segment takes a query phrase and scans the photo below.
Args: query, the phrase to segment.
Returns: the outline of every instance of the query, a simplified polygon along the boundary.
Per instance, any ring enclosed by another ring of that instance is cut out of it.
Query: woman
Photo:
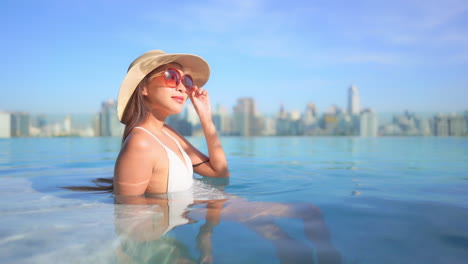
[[[207,81],[209,76],[209,66],[203,59],[195,55],[181,54],[167,54],[159,50],[153,50],[142,55],[132,62],[121,86],[118,99],[118,118],[125,126],[122,147],[115,165],[113,183],[110,187],[116,200],[115,215],[116,230],[122,238],[122,243],[117,251],[118,259],[125,263],[148,263],[155,259],[161,260],[162,256],[179,258],[187,263],[191,263],[191,257],[184,253],[184,248],[164,235],[175,227],[189,223],[191,219],[198,221],[205,217],[206,223],[200,228],[197,240],[201,263],[211,263],[213,258],[211,239],[214,227],[218,225],[221,219],[245,224],[263,237],[272,241],[280,259],[290,263],[303,263],[305,259],[313,259],[310,249],[293,239],[273,221],[280,217],[299,218],[304,222],[304,230],[307,238],[315,243],[317,248],[317,258],[328,263],[339,263],[339,255],[331,244],[329,235],[318,208],[307,205],[295,205],[265,202],[249,202],[243,198],[227,197],[211,200],[196,200],[191,191],[183,192],[192,188],[193,172],[210,177],[228,177],[229,173],[226,158],[211,118],[211,111],[208,93],[201,88]],[[207,143],[209,158],[192,146],[186,139],[163,122],[170,115],[180,113],[187,98],[191,100],[199,117]],[[204,203],[206,207],[186,211],[187,207],[197,203]],[[92,188],[71,187],[76,190],[105,190],[105,186]],[[293,254],[289,253],[294,248],[298,249]],[[97,182],[107,182],[104,178]]]
[[[226,158],[213,123],[208,92],[201,88],[208,80],[210,71],[207,62],[199,56],[184,54],[168,54],[160,50],[152,50],[142,55],[132,62],[121,86],[118,99],[118,118],[125,126],[122,148],[115,164],[113,184],[115,195],[130,196],[145,194],[158,194],[185,190],[190,188],[193,181],[192,177],[193,171],[203,176],[214,177],[225,177],[229,176]],[[189,97],[200,119],[201,124],[207,143],[209,158],[196,149],[182,136],[164,122],[169,115],[181,113],[185,102]]]

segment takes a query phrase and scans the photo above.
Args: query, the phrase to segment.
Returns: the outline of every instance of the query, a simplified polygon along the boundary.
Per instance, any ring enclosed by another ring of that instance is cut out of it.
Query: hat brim
[[[163,53],[152,56],[149,56],[138,61],[136,60],[130,67],[122,83],[119,91],[117,109],[119,120],[122,120],[123,113],[130,98],[138,85],[145,76],[155,69],[163,65],[174,62],[182,65],[184,73],[191,76],[196,86],[203,87],[209,79],[210,71],[208,63],[202,58],[196,55],[188,54],[169,54]]]

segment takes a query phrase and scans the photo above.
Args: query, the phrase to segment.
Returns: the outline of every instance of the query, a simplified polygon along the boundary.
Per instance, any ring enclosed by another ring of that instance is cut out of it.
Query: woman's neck
[[[162,130],[164,126],[165,117],[158,117],[151,113],[149,113],[141,124],[151,131],[156,132],[162,132]]]

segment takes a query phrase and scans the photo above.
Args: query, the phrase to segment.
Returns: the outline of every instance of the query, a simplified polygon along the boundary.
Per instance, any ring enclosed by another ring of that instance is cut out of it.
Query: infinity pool
[[[114,162],[120,147],[120,138],[17,138],[0,140],[0,263],[198,263],[202,261],[216,263],[465,263],[468,257],[468,138],[358,138],[336,137],[267,137],[251,138],[225,137],[222,142],[228,157],[231,174],[229,181],[199,178],[193,190],[197,203],[187,206],[182,196],[158,197],[139,204],[116,204],[111,194],[73,192],[57,186],[89,185],[94,177],[112,177]],[[204,151],[205,147],[203,138],[189,138],[193,144]]]

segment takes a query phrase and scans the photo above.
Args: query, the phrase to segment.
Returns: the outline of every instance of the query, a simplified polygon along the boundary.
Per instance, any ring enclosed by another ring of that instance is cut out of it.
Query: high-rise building
[[[20,112],[13,112],[15,113],[11,113],[11,136],[14,137],[26,137],[30,136],[30,116],[28,113]]]
[[[428,119],[417,116],[414,119],[416,128],[418,132],[418,135],[423,136],[429,136],[432,134],[431,129],[431,127]]]
[[[166,123],[180,133],[181,135],[186,136],[190,136],[194,135],[198,136],[202,134],[203,133],[200,127],[198,127],[197,132],[196,130],[194,134],[194,126],[192,126],[188,120],[181,115],[179,114],[175,114],[177,115],[171,115],[166,118]]]
[[[191,102],[188,102],[185,106],[185,113],[184,111],[185,118],[192,126],[196,126],[200,124],[199,118],[193,105]]]
[[[438,115],[434,117],[434,135],[437,136],[449,136],[449,120],[447,116],[442,115]]]
[[[315,105],[312,103],[308,103],[305,110],[303,118],[304,124],[304,125],[308,126],[313,124],[317,122],[317,114]]]
[[[276,135],[281,136],[291,136],[304,135],[304,123],[302,119],[302,115],[301,111],[297,110],[289,111],[291,112],[286,112],[283,106],[281,106],[275,123],[276,129]]]
[[[11,114],[6,112],[0,112],[0,138],[9,138],[12,136],[11,133]]]
[[[107,102],[103,102],[102,105],[100,114],[99,119],[99,132],[100,136],[122,136],[124,125],[119,122],[117,114],[117,102],[110,98]]]
[[[347,113],[342,113],[337,115],[337,125],[334,132],[335,135],[344,136],[359,135],[353,131],[354,127],[353,126],[353,122],[356,116],[352,116]]]
[[[276,120],[275,118],[270,116],[271,117],[264,117],[263,120],[263,130],[262,135],[265,136],[272,136],[277,135],[276,126]]]
[[[276,135],[280,136],[284,136],[289,135],[289,122],[287,118],[287,114],[285,110],[283,105],[281,105],[276,120],[275,124],[276,128]]]
[[[232,121],[226,108],[218,104],[216,107],[215,111],[213,114],[213,121],[218,132],[222,135],[231,135],[232,131]]]
[[[63,123],[63,133],[66,135],[71,135],[72,133],[72,119],[70,115],[67,115],[64,120]]]
[[[325,135],[331,135],[335,134],[335,131],[338,125],[339,120],[338,116],[334,113],[328,112],[329,113],[324,113],[323,117],[321,121],[321,126],[323,129],[324,136]]]
[[[360,116],[360,136],[365,137],[376,137],[378,134],[378,123],[377,114],[371,109],[367,109],[363,111],[362,112]]]
[[[316,107],[313,103],[308,103],[305,110],[303,117],[304,133],[307,135],[314,135],[318,134],[320,130],[318,120],[319,122],[319,120]]]
[[[255,102],[253,98],[239,98],[236,105],[235,105],[233,110],[234,120],[234,126],[233,128],[234,134],[242,136],[255,136],[260,135],[261,130],[260,126],[261,126],[260,120],[257,113],[256,108]]]
[[[94,136],[98,136],[97,137],[101,136],[100,122],[101,114],[99,113],[97,113],[94,115],[92,127]]]
[[[294,110],[292,111],[291,111],[289,119],[290,121],[290,129],[291,135],[297,136],[300,135],[304,135],[304,127],[302,119],[301,112],[298,110]]]
[[[348,91],[348,113],[351,115],[358,115],[360,112],[360,101],[357,88],[355,85],[351,85]]]
[[[449,135],[452,136],[465,136],[466,132],[466,126],[464,117],[460,115],[453,115],[449,117]]]

